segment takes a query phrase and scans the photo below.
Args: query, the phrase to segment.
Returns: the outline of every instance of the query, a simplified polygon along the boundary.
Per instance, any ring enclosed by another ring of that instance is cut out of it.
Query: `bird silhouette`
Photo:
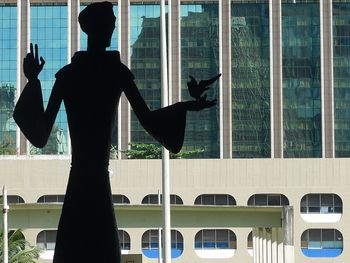
[[[189,92],[190,95],[197,100],[200,100],[203,93],[211,87],[207,87],[216,81],[216,80],[220,78],[221,74],[219,74],[214,77],[210,79],[206,80],[202,80],[198,83],[194,77],[190,75],[189,78],[191,79],[188,83],[187,81],[187,85]]]

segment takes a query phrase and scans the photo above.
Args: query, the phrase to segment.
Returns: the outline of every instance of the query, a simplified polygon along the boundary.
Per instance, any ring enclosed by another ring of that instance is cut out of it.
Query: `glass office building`
[[[232,67],[232,154],[233,158],[267,158],[271,157],[270,132],[270,71],[269,67],[270,63],[269,48],[269,10],[268,1],[260,1],[256,4],[238,3],[233,2],[231,6],[231,29]]]
[[[67,40],[68,34],[67,4],[49,4],[41,5],[32,3],[30,7],[30,42],[38,44],[40,54],[45,60],[46,62],[42,72],[40,73],[40,77],[44,103],[44,107],[48,103],[52,88],[55,81],[55,74],[57,71],[68,63],[68,44]],[[67,119],[63,104],[62,104],[57,116],[56,121],[52,129],[47,145],[41,149],[36,148],[31,145],[29,151],[30,154],[68,154],[68,147],[67,142],[68,132]]]
[[[285,157],[299,158],[302,157],[306,158],[321,157],[322,147],[321,114],[321,103],[320,46],[320,16],[319,3],[316,1],[304,2],[306,1],[296,1],[296,3],[283,3],[282,8],[282,26],[283,90],[283,120],[284,142],[283,149]]]
[[[333,1],[331,18],[333,27],[331,33],[332,43],[322,40],[322,14],[319,1],[295,1],[283,0],[280,4],[266,0],[252,1],[236,1],[230,1],[229,17],[219,16],[219,1],[181,1],[172,11],[173,22],[171,38],[172,46],[172,102],[191,100],[187,87],[190,75],[198,80],[209,78],[229,67],[231,70],[221,77],[222,82],[215,82],[207,93],[209,99],[217,99],[218,106],[199,112],[188,112],[185,140],[183,150],[203,150],[193,158],[299,158],[350,157],[350,137],[347,133],[350,106],[347,85],[349,78],[347,70],[348,64],[349,1]],[[47,60],[41,76],[44,102],[47,103],[57,71],[70,61],[70,57],[78,50],[85,50],[87,46],[87,36],[79,28],[76,18],[89,1],[80,1],[80,6],[68,5],[68,1],[31,2],[28,15],[20,19],[22,27],[18,28],[18,9],[16,0],[6,0],[0,7],[1,17],[0,21],[1,39],[0,53],[2,61],[0,65],[1,83],[0,153],[6,155],[19,153],[40,155],[69,154],[69,138],[65,108],[61,107],[47,146],[41,150],[25,144],[23,135],[19,133],[11,116],[16,97],[25,84],[20,61],[24,56],[30,42],[37,43],[42,56]],[[151,111],[161,106],[160,17],[160,3],[156,1],[131,1],[126,13],[121,8],[121,2],[113,1],[116,19],[116,27],[109,50],[119,50],[124,63],[130,67],[135,77],[135,81]],[[124,106],[115,121],[112,133],[112,145],[115,149],[124,150],[132,143],[147,143],[158,144],[143,128],[129,106]],[[322,50],[331,44],[332,59],[324,62]],[[330,78],[331,87],[324,81],[331,66],[333,73]],[[280,7],[278,15],[270,16],[275,5]],[[25,24],[29,26],[25,37],[22,32]],[[324,107],[329,102],[333,108]]]
[[[17,66],[16,62],[17,58],[16,54],[17,50],[17,10],[16,3],[5,5],[0,5],[0,108],[0,140],[1,154],[16,154],[16,126],[12,117],[12,113],[14,108],[15,99],[17,94],[16,89],[16,80]]]

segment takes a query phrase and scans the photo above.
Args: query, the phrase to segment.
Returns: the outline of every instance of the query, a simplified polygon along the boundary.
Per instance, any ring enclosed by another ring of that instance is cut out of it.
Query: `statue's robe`
[[[46,110],[44,108],[40,84],[40,80],[30,80],[23,91],[14,111],[14,118],[24,134],[33,145],[39,147],[44,147],[47,141],[62,100],[66,110],[71,140],[72,158],[70,174],[61,216],[58,228],[54,258],[54,263],[74,263],[78,262],[95,263],[120,263],[120,250],[113,204],[108,173],[109,156],[111,143],[111,131],[119,101],[122,91],[126,95],[136,115],[145,129],[164,146],[174,153],[179,152],[183,143],[186,118],[186,110],[183,102],[177,103],[171,106],[154,111],[150,111],[141,96],[133,80],[133,76],[129,69],[120,62],[119,52],[105,52],[97,55],[87,52],[77,52],[72,59],[72,62],[57,72],[56,79]]]

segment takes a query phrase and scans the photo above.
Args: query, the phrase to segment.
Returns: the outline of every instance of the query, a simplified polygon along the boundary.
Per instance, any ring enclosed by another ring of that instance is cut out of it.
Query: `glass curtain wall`
[[[189,100],[193,100],[188,91],[187,84],[190,75],[194,77],[198,81],[202,79],[207,79],[219,73],[219,42],[218,33],[219,29],[218,8],[218,1],[194,1],[192,2],[181,2],[181,96],[183,101]],[[219,158],[219,107],[217,106],[198,112],[188,112],[187,117],[186,132],[183,150],[203,149],[203,152],[192,157],[197,158]],[[207,93],[209,99],[218,99],[219,93],[218,80]]]
[[[283,77],[283,125],[284,137],[283,149],[285,158],[310,158],[321,157],[322,151],[321,116],[321,94],[320,71],[320,16],[319,1],[289,0],[282,3],[282,35]]]
[[[16,154],[16,125],[12,117],[15,104],[16,94],[16,61],[17,39],[17,9],[16,5],[2,4],[0,2],[0,155]]]
[[[161,107],[161,76],[160,72],[161,68],[160,53],[160,5],[157,1],[152,3],[148,2],[140,3],[131,3],[130,8],[130,15],[131,19],[130,24],[130,43],[131,69],[135,77],[135,82],[142,96],[151,110],[157,109]],[[142,127],[133,111],[131,111],[131,143],[147,143],[158,144]]]
[[[44,104],[45,108],[48,102],[55,79],[55,75],[58,70],[67,64],[68,61],[67,56],[67,21],[67,4],[36,4],[32,3],[30,9],[30,42],[38,44],[39,50],[39,55],[43,57],[46,62],[43,70],[39,76],[43,94]],[[67,119],[63,103],[58,113],[47,144],[44,148],[40,149],[30,146],[30,154],[67,154],[68,147],[67,143],[68,137],[68,131]]]
[[[350,64],[350,1],[333,1],[333,49],[334,83],[334,119],[335,153],[335,157],[350,157],[350,131],[349,133],[350,125],[350,74],[349,70]]]
[[[269,158],[271,154],[270,135],[270,75],[269,65],[270,61],[269,46],[269,5],[267,0],[263,0],[252,3],[241,3],[245,1],[233,1],[231,5],[231,41],[232,57],[231,61],[232,65],[232,136],[233,150],[232,154],[233,158]]]
[[[106,49],[109,51],[117,51],[118,49],[118,7],[117,3],[113,3],[113,11],[116,18],[115,29],[112,35],[111,44],[112,45]],[[116,111],[116,116],[115,121],[112,127],[111,144],[111,153],[110,158],[114,158],[116,154],[111,154],[116,152],[118,148],[118,114]],[[86,51],[87,49],[87,36],[80,28],[80,50],[82,51]],[[91,2],[83,2],[80,7],[80,11],[81,11]]]

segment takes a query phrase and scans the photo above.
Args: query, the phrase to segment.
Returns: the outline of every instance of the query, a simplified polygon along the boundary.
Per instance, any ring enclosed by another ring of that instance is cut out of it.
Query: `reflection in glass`
[[[31,4],[30,13],[31,11],[31,16],[30,41],[39,45],[39,55],[43,57],[46,61],[43,71],[39,75],[41,82],[44,104],[46,107],[55,79],[55,75],[58,70],[67,64],[67,20],[67,5],[57,4],[53,5],[47,4],[43,5]],[[44,148],[40,149],[36,148],[31,145],[30,150],[30,154],[67,154],[67,144],[68,132],[67,119],[63,103],[58,113],[47,144]]]
[[[14,5],[5,4],[0,6],[0,155],[16,154],[16,126],[12,117],[15,104],[16,92],[16,59],[17,37],[17,15],[16,11],[17,7]]]
[[[322,137],[321,130],[321,100],[320,67],[320,24],[319,3],[297,3],[295,4],[282,4],[282,40],[283,70],[283,112],[284,148],[284,157],[288,158],[321,157],[322,145],[321,141]]]
[[[182,100],[192,100],[188,92],[187,85],[187,81],[189,81],[189,75],[193,76],[198,80],[203,79],[207,79],[217,74],[219,70],[219,50],[218,27],[218,4],[188,4],[184,2],[181,5],[181,76]],[[205,158],[215,158],[219,157],[219,107],[213,107],[200,112],[188,112],[187,116],[186,133],[183,150],[190,150],[202,148],[206,151],[192,157],[196,158],[200,157]],[[219,89],[217,81],[207,93],[209,99],[218,99]]]
[[[233,158],[266,158],[270,157],[271,146],[270,145],[270,104],[269,37],[269,10],[268,3],[254,3],[250,4],[238,3],[232,3],[231,31],[232,65],[232,140]]]
[[[333,52],[334,74],[334,125],[335,147],[335,157],[350,157],[350,135],[349,131],[350,127],[350,85],[349,87],[350,79],[350,74],[349,70],[350,60],[350,2],[346,3],[333,3]]]
[[[130,39],[131,45],[130,49],[131,59],[131,69],[135,77],[135,82],[142,96],[150,109],[152,110],[160,108],[161,104],[161,85],[160,62],[160,4],[139,4],[133,3],[130,7],[130,14],[131,18],[130,25]],[[131,119],[131,141],[134,143],[149,143],[158,144],[143,128],[132,110]]]

